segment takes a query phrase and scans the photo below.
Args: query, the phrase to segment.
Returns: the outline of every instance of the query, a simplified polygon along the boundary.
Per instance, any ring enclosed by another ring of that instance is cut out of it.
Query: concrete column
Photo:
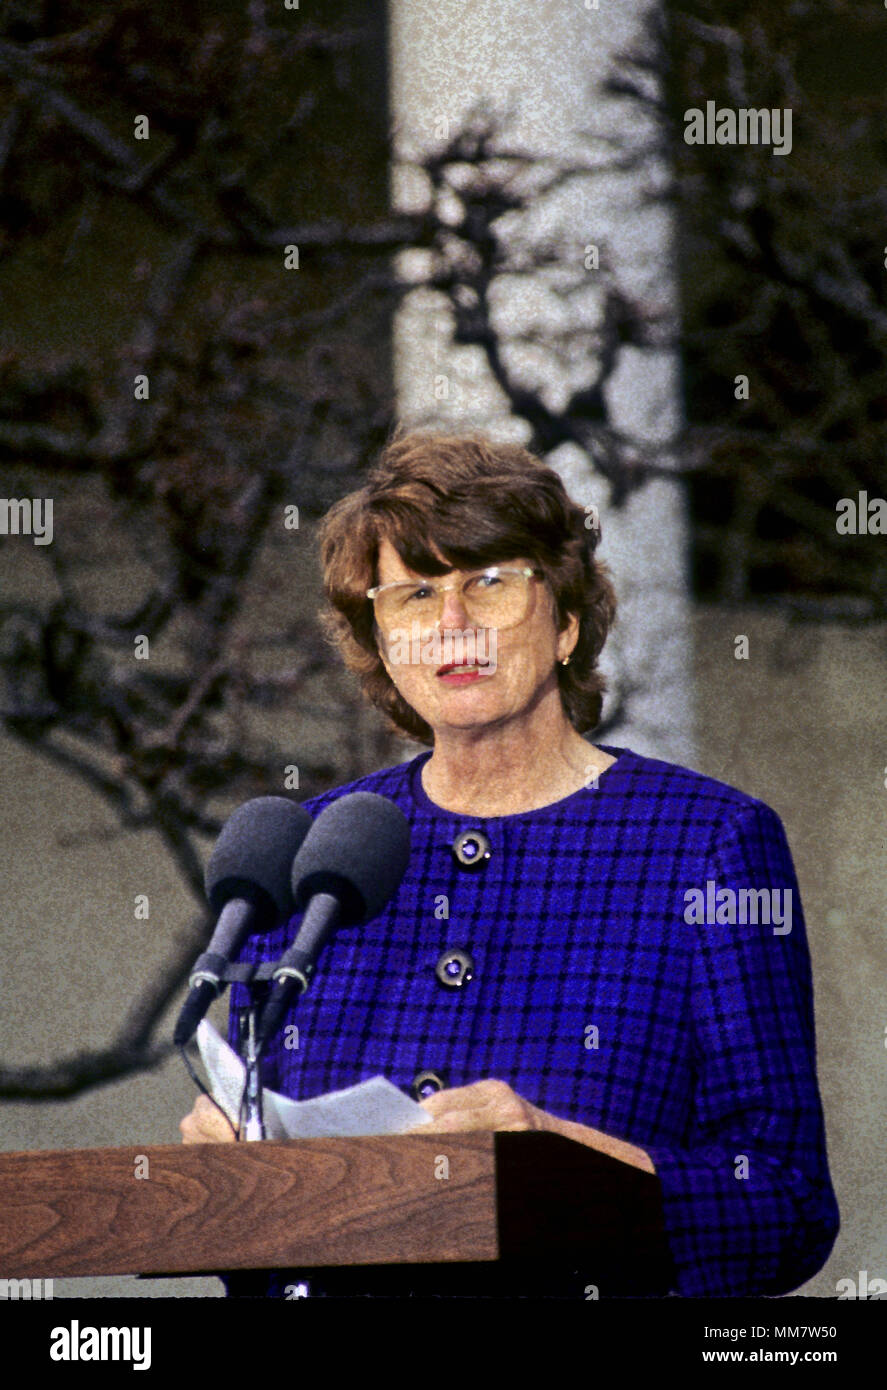
[[[560,159],[599,163],[607,153],[600,136],[645,138],[644,117],[600,93],[601,83],[616,55],[631,45],[650,0],[555,0],[545,5],[518,5],[512,0],[473,0],[468,4],[390,0],[391,113],[402,155],[441,147],[444,121],[452,134],[478,99],[514,116],[508,132],[511,146]],[[669,476],[647,482],[619,509],[608,505],[608,484],[594,472],[587,450],[567,443],[547,455],[578,502],[597,506],[604,534],[600,553],[612,566],[622,607],[602,660],[611,680],[604,713],[609,718],[621,696],[625,712],[603,740],[692,766],[695,752],[689,591],[687,587],[688,526],[682,484]],[[598,245],[617,278],[635,300],[675,321],[677,310],[673,262],[673,230],[667,208],[640,205],[641,192],[666,174],[653,153],[638,170],[584,174],[531,208],[520,234],[564,235],[565,270],[579,270],[582,246]],[[530,442],[529,426],[510,415],[505,397],[490,374],[480,348],[451,348],[451,317],[443,295],[419,287],[408,296],[394,326],[395,371],[400,417],[409,424],[480,427],[501,438]],[[666,446],[680,425],[677,358],[668,346],[638,348],[622,347],[605,391],[610,424],[630,437],[641,460],[650,445]],[[601,313],[603,276],[592,269],[569,320],[541,274],[528,282],[502,284],[496,295],[497,323],[507,335],[530,326],[577,324],[593,329]],[[589,377],[587,357],[565,367],[542,344],[508,350],[552,410]],[[395,204],[405,209],[421,206],[429,188],[422,178],[395,167],[391,178]],[[409,253],[402,262],[405,273],[422,274],[422,253]],[[434,386],[444,375],[450,390],[444,400]]]

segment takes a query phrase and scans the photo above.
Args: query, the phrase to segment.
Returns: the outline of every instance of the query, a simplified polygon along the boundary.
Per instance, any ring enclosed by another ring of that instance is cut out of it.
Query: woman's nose
[[[446,590],[443,596],[443,604],[439,620],[440,628],[464,628],[468,626],[468,619],[464,604],[464,598],[458,589]]]

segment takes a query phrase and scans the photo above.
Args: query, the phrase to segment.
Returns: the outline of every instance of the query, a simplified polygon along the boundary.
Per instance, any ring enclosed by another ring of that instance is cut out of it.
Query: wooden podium
[[[576,1264],[602,1294],[663,1295],[672,1287],[673,1272],[662,1223],[659,1179],[556,1134],[501,1131],[225,1144],[178,1145],[0,1153],[0,1275],[8,1279],[119,1274],[209,1275],[222,1271],[490,1262],[527,1268],[535,1262]]]

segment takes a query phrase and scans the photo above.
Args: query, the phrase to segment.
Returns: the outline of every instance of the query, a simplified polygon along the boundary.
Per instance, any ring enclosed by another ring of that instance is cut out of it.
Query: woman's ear
[[[578,616],[574,614],[569,614],[567,624],[559,631],[556,649],[557,660],[561,661],[566,657],[570,656],[578,642],[580,626],[580,622]]]

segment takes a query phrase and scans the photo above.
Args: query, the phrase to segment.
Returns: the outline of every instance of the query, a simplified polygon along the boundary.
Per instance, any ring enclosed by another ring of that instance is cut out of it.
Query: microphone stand
[[[224,983],[238,983],[253,987],[249,1006],[239,1015],[238,1034],[238,1052],[246,1070],[240,1119],[241,1137],[247,1141],[259,1141],[267,1138],[263,1113],[263,1092],[259,1064],[265,1041],[259,1034],[259,1021],[265,1010],[274,972],[278,971],[279,966],[269,961],[259,964],[220,962],[218,980]],[[302,969],[290,968],[283,973],[303,980]],[[259,987],[257,999],[255,986]]]
[[[224,975],[230,980],[238,979],[242,983],[252,985],[249,1005],[239,1017],[239,1053],[245,1069],[245,1080],[241,1113],[241,1137],[247,1141],[258,1141],[266,1138],[263,1110],[263,1090],[259,1066],[263,1043],[258,1034],[258,1020],[267,995],[269,974],[273,967],[266,963],[257,967],[253,965],[228,965]]]
[[[256,1029],[257,1009],[255,1004],[251,1004],[247,1011],[247,1021],[246,1036],[243,1040],[243,1059],[246,1073],[243,1130],[243,1136],[246,1141],[264,1140],[266,1136],[263,1116],[262,1101],[263,1092],[259,1071],[259,1061],[261,1046],[258,1041]]]
[[[272,985],[281,983],[279,978],[293,977],[306,987],[312,967],[311,959],[307,956],[303,974],[303,952],[299,952],[298,963],[293,963],[281,970],[279,963],[265,962],[258,965],[226,962],[219,974],[225,982],[236,982],[253,986],[249,1005],[241,1014],[239,1020],[239,1053],[245,1069],[245,1079],[241,1117],[241,1136],[248,1142],[267,1138],[263,1113],[263,1092],[259,1064],[266,1039],[259,1034],[259,1023],[265,1017]],[[274,1019],[276,1028],[281,1020]]]

